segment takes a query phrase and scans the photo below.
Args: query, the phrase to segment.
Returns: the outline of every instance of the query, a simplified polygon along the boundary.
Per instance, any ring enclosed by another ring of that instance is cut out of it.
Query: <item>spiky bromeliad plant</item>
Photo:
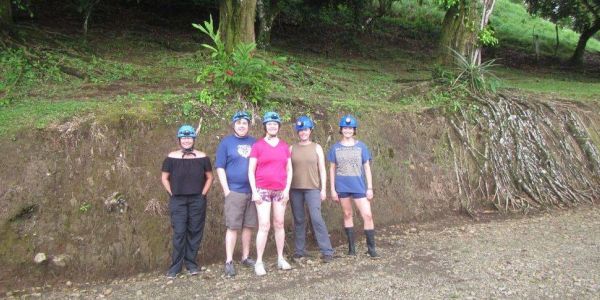
[[[498,85],[498,78],[492,73],[491,69],[496,66],[495,59],[488,60],[480,64],[476,61],[472,60],[451,48],[450,49],[453,54],[458,74],[450,85],[454,86],[463,85],[469,90],[475,92],[489,92],[487,91],[495,92]]]

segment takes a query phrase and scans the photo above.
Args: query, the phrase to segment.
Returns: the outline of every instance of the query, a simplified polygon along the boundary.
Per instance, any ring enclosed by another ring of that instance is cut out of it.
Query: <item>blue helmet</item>
[[[314,124],[310,117],[306,116],[299,116],[297,120],[295,126],[296,131],[300,131],[306,129],[312,129],[314,128]]]
[[[184,125],[179,128],[177,136],[178,138],[187,137],[191,137],[195,139],[196,137],[196,132],[194,128],[192,126],[188,125]]]
[[[356,128],[358,127],[358,123],[355,117],[351,115],[345,115],[340,119],[339,126],[342,127],[349,127]]]
[[[279,124],[281,124],[281,119],[279,115],[275,112],[266,112],[264,115],[262,124],[266,124],[268,122],[276,122]]]
[[[233,124],[234,123],[238,121],[238,120],[245,119],[250,123],[251,122],[251,118],[250,114],[245,111],[238,111],[233,115],[232,120]]]

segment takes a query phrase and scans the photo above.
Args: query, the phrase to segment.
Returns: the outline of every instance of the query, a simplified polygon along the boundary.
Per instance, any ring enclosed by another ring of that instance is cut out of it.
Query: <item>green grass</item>
[[[98,37],[88,43],[89,57],[66,60],[59,56],[51,57],[53,62],[65,63],[90,75],[89,80],[80,80],[67,75],[35,75],[37,79],[27,78],[25,86],[12,94],[17,96],[12,104],[0,106],[0,136],[9,136],[24,128],[35,130],[68,120],[72,116],[92,113],[100,119],[127,114],[141,118],[161,118],[168,122],[190,117],[178,112],[185,103],[193,101],[202,86],[193,84],[193,79],[207,62],[206,55],[196,51],[200,46],[189,37],[179,36],[170,41],[136,33],[126,33],[121,36]],[[346,112],[357,113],[416,111],[439,107],[452,109],[461,103],[442,89],[429,86],[410,92],[403,91],[431,79],[432,60],[426,52],[420,53],[375,43],[362,45],[369,51],[364,57],[325,56],[303,51],[295,44],[258,54],[266,58],[283,56],[288,57],[276,79],[284,88],[276,93],[282,107],[297,109],[326,109],[334,113]],[[503,81],[503,87],[516,88],[530,92],[557,95],[570,99],[595,100],[600,92],[600,83],[583,75],[573,73],[540,69],[534,72],[499,67],[496,72]],[[529,16],[522,5],[505,0],[499,0],[492,21],[503,47],[531,50],[530,44],[533,27],[542,37],[542,50],[551,52],[554,41],[554,26],[549,22]],[[391,32],[401,26],[403,32],[412,32],[416,38],[425,37],[423,43],[434,41],[445,12],[436,7],[433,0],[425,0],[422,7],[415,1],[394,2],[396,17],[384,19],[389,26],[385,29]],[[569,30],[561,30],[561,55],[570,55],[579,35]],[[590,40],[587,51],[600,51],[600,41]],[[170,116],[160,116],[159,105],[168,104]],[[56,64],[43,65],[42,70],[57,72]],[[15,77],[20,73],[4,73]],[[170,48],[187,49],[175,51]],[[213,106],[212,111],[221,111]]]
[[[103,103],[97,102],[75,101],[49,102],[45,101],[20,101],[10,107],[6,108],[0,108],[0,135],[5,135],[14,133],[22,128],[29,128],[33,130],[44,128],[49,124],[57,121],[65,119],[74,115],[92,111],[101,107]]]
[[[407,76],[421,76],[420,72],[410,73],[404,73],[402,66],[410,64],[411,57],[395,50],[395,56],[388,57],[384,60],[361,58],[325,58],[320,56],[303,53],[288,54],[288,62],[282,69],[283,73],[281,77],[286,78],[286,94],[292,96],[291,100],[298,99],[314,105],[327,106],[334,111],[342,111],[354,113],[360,110],[392,109],[394,105],[389,99],[397,87],[396,81],[399,77],[399,72]]]
[[[46,128],[51,124],[58,124],[66,121],[76,115],[94,114],[99,120],[115,118],[119,118],[125,115],[131,115],[140,120],[155,120],[159,117],[162,105],[172,105],[175,101],[186,98],[191,98],[193,95],[186,95],[163,93],[148,93],[143,95],[135,94],[118,97],[113,101],[102,101],[71,99],[53,102],[36,100],[37,101],[27,100],[17,102],[9,107],[0,108],[0,136],[9,136],[23,129],[38,130]]]
[[[532,41],[534,32],[539,35],[540,49],[544,54],[550,55],[554,53],[555,37],[555,28],[553,23],[538,17],[533,17],[529,15],[523,4],[514,3],[509,0],[498,0],[492,14],[490,24],[496,29],[496,35],[500,42],[500,48],[517,48],[533,53]],[[424,0],[422,6],[418,5],[417,1],[398,1],[393,3],[393,12],[395,17],[384,20],[387,24],[399,26],[415,33],[417,37],[426,34],[430,36],[438,36],[445,13],[437,5],[435,0]],[[563,57],[567,57],[573,53],[580,35],[569,29],[560,29],[559,34],[560,43],[559,54]],[[600,52],[600,40],[592,38],[588,42],[586,49],[589,52]]]
[[[540,50],[546,54],[553,54],[555,43],[555,24],[539,17],[531,17],[527,12],[522,4],[513,3],[508,0],[498,0],[491,18],[491,24],[495,27],[500,43],[508,44],[512,47],[518,47],[526,50],[533,51],[532,43],[534,31],[539,36]],[[559,53],[563,56],[570,56],[573,52],[577,44],[579,38],[579,34],[569,29],[563,29],[559,31],[559,38],[560,42]],[[600,52],[600,41],[594,38],[588,41],[586,48],[587,52]]]
[[[558,72],[546,73],[532,72],[503,68],[499,68],[495,72],[502,80],[502,86],[508,88],[515,88],[531,92],[559,96],[563,98],[568,98],[573,100],[594,101],[598,101],[598,95],[600,95],[600,81],[595,78],[589,78],[582,75],[576,75],[572,73]]]

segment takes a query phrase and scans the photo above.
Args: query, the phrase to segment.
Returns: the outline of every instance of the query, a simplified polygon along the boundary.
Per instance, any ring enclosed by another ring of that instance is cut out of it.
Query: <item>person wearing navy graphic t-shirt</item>
[[[257,215],[256,208],[252,201],[252,192],[248,179],[248,165],[251,149],[256,140],[254,137],[248,135],[251,119],[250,115],[244,111],[237,111],[232,118],[232,125],[234,133],[223,138],[217,149],[215,164],[220,183],[225,197],[224,204],[224,210],[225,224],[227,228],[225,240],[226,259],[225,266],[225,276],[230,277],[235,276],[236,272],[233,263],[233,254],[235,247],[238,233],[241,229],[242,241],[242,252],[241,265],[248,267],[253,267],[255,262],[249,255],[253,229],[257,227]]]
[[[356,118],[351,115],[347,115],[342,117],[339,124],[342,137],[340,141],[332,146],[328,153],[328,159],[330,162],[330,174],[332,199],[337,202],[340,202],[342,207],[345,231],[348,239],[348,255],[356,255],[353,222],[353,215],[352,200],[358,209],[363,220],[364,228],[368,249],[367,253],[372,257],[378,257],[375,247],[374,233],[374,223],[371,208],[371,202],[373,198],[373,187],[370,163],[372,159],[371,155],[367,147],[363,142],[354,139],[358,125]]]

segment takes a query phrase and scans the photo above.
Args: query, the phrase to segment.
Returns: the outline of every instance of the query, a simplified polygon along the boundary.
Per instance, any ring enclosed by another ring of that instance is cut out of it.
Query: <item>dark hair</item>
[[[235,125],[238,121],[245,120],[249,126],[251,123],[251,121],[245,118],[240,118],[232,122],[232,125]]]
[[[265,132],[267,131],[266,127],[266,123],[263,123],[263,128]],[[276,122],[278,125],[278,129],[280,129],[281,125],[280,123]]]
[[[356,135],[357,133],[357,128],[353,127],[354,132],[353,135]],[[340,127],[339,132],[339,134],[342,134],[342,128],[344,127]]]

